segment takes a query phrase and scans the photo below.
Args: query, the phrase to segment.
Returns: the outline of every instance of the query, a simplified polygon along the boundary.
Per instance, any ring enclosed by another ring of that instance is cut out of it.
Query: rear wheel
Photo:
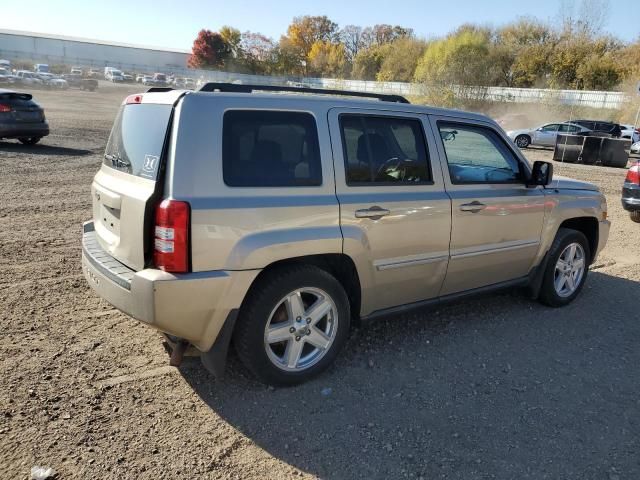
[[[630,212],[630,217],[632,221],[636,223],[640,223],[640,210],[636,211],[634,211]]]
[[[346,341],[350,324],[350,312],[348,298],[340,283],[330,274],[314,266],[303,265],[280,268],[264,275],[251,290],[241,308],[234,336],[235,347],[243,363],[264,383],[276,385],[293,385],[306,381],[323,371],[333,362]]]
[[[18,139],[22,144],[29,145],[33,145],[37,143],[41,140],[42,137],[23,137]]]
[[[526,148],[530,145],[531,141],[530,137],[527,135],[518,135],[515,139],[515,141],[516,145],[520,148]]]
[[[584,234],[576,230],[561,228],[558,232],[548,254],[549,256],[539,297],[541,302],[552,307],[557,307],[566,305],[573,301],[580,292],[587,278],[590,255],[589,244]]]

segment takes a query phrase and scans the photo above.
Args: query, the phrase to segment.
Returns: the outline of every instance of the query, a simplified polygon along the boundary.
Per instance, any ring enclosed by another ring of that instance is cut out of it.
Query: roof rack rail
[[[171,87],[152,87],[147,90],[147,93],[154,92],[166,92],[171,91],[174,89]]]
[[[405,97],[398,95],[355,91],[301,87],[247,84],[239,84],[210,82],[203,85],[199,90],[203,92],[212,92],[217,91],[221,92],[242,93],[250,93],[254,91],[281,92],[288,92],[318,94],[372,98],[387,102],[404,103],[410,103]]]

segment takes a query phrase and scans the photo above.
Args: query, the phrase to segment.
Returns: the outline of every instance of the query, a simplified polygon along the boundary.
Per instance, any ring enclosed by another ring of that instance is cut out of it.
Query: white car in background
[[[632,145],[630,149],[630,152],[633,154],[640,154],[640,141],[633,144]]]
[[[47,88],[65,90],[69,88],[68,82],[62,78],[50,73],[37,73],[36,75],[42,80],[45,87]]]
[[[640,142],[640,125],[636,129],[633,125],[627,124],[620,124],[621,130],[621,138],[627,138],[631,139],[633,144]]]
[[[43,87],[44,83],[42,79],[39,78],[35,72],[24,70],[19,70],[16,72],[16,76],[19,80],[19,84],[20,83],[25,86],[34,87],[34,88]]]
[[[508,136],[512,139],[519,148],[525,148],[530,145],[543,146],[554,146],[557,138],[558,134],[573,135],[587,135],[591,130],[576,124],[575,123],[549,123],[533,129],[527,129],[511,130],[506,132]]]

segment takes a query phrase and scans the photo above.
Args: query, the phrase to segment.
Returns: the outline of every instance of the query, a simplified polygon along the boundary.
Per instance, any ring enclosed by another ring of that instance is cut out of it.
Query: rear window
[[[274,111],[233,111],[225,112],[223,124],[223,179],[228,186],[247,187],[317,186],[322,184],[321,167],[317,129],[314,117],[310,113]]]
[[[104,164],[117,170],[141,177],[156,180],[168,126],[172,110],[172,105],[147,104],[122,105],[115,121],[107,145],[104,157]]]

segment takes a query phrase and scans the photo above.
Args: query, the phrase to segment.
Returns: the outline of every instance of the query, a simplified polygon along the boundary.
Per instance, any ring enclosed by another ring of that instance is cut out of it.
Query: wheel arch
[[[589,264],[591,264],[597,251],[598,245],[599,228],[598,221],[595,217],[585,216],[581,217],[577,217],[566,219],[559,225],[558,229],[565,228],[578,231],[584,234],[589,243],[590,254],[589,257]]]

